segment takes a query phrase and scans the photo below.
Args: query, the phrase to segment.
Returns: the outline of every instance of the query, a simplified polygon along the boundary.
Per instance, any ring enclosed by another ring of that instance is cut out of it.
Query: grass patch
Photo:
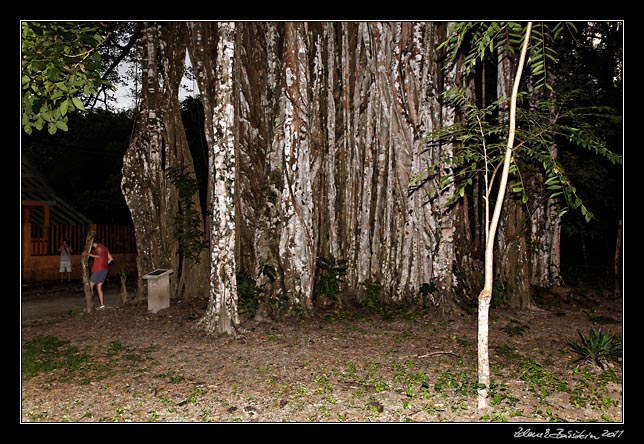
[[[28,380],[40,373],[47,373],[59,369],[70,371],[76,371],[80,369],[83,363],[87,362],[91,358],[86,353],[82,352],[76,347],[71,345],[70,341],[64,340],[51,335],[49,336],[37,336],[27,341],[23,346],[22,359],[22,376],[24,380]]]
[[[89,354],[72,345],[70,341],[50,335],[48,336],[36,336],[25,342],[22,352],[22,378],[26,381],[39,374],[49,374],[56,370],[65,370],[59,374],[51,375],[53,377],[68,380],[75,378],[81,384],[86,384],[92,381],[101,380],[117,373],[140,372],[146,369],[142,366],[148,359],[147,355],[156,348],[150,347],[142,349],[126,346],[117,341],[111,343],[103,356]]]

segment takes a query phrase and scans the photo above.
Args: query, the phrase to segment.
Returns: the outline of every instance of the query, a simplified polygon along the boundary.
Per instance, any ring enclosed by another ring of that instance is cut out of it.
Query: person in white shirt
[[[70,281],[72,268],[71,267],[71,255],[72,251],[73,251],[68,238],[63,239],[63,243],[59,249],[60,255],[60,267],[59,269],[61,278],[61,282],[63,282],[65,273],[67,273],[67,280]]]

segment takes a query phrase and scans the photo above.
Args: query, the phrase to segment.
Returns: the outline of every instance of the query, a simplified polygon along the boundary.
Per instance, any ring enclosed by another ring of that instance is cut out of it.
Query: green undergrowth
[[[245,418],[235,405],[235,399],[248,399],[267,393],[275,401],[271,408],[282,409],[286,418],[306,413],[309,421],[350,422],[365,416],[371,421],[387,420],[449,422],[463,418],[485,422],[508,422],[530,420],[540,422],[564,422],[570,411],[586,414],[591,409],[598,414],[584,419],[590,422],[613,421],[607,412],[618,404],[609,394],[610,385],[621,383],[615,365],[595,366],[584,360],[573,362],[564,355],[570,350],[562,350],[561,356],[542,356],[530,350],[504,345],[490,347],[491,383],[488,389],[490,414],[477,415],[477,391],[476,342],[454,337],[450,352],[414,354],[401,358],[399,353],[352,359],[338,359],[330,366],[311,360],[302,365],[300,379],[294,379],[288,372],[280,376],[270,364],[254,369],[257,379],[236,382],[230,386],[231,393],[217,401],[230,412],[234,422]],[[209,392],[207,381],[198,385],[190,383],[191,371],[189,366],[158,370],[154,357],[157,347],[133,347],[115,340],[102,349],[80,349],[67,340],[52,336],[36,336],[23,343],[22,360],[22,376],[25,381],[41,375],[39,382],[48,387],[61,381],[84,385],[95,380],[109,386],[111,376],[127,374],[145,384],[154,396],[154,406],[147,411],[147,422],[163,421],[164,415],[183,406],[194,406],[202,411],[199,421],[215,421],[211,412],[214,392]],[[126,421],[133,405],[124,401],[114,409],[114,416],[97,418],[89,406],[85,419],[103,421]],[[520,337],[529,331],[528,326],[512,320],[502,330],[509,335]],[[401,347],[413,331],[405,330],[391,340]],[[33,412],[31,419],[35,421],[48,420],[41,413]],[[173,387],[181,386],[183,396],[178,402]],[[395,314],[402,318],[411,317],[409,310],[401,310]],[[122,393],[125,399],[130,388],[125,386]],[[257,391],[258,382],[263,388]]]
[[[45,374],[49,380],[68,381],[73,381],[84,384],[94,381],[106,379],[117,372],[146,372],[150,353],[154,351],[155,347],[138,349],[124,345],[117,341],[110,343],[106,350],[95,354],[72,345],[70,341],[59,338],[55,336],[48,335],[46,336],[35,336],[24,343],[22,351],[22,377],[25,382],[38,375]]]

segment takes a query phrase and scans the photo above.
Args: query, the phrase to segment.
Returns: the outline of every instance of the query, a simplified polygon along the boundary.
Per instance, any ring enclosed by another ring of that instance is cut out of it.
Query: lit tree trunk
[[[371,83],[375,74],[371,37],[368,33],[368,23],[359,23],[355,53],[355,64],[361,63],[365,59],[364,65],[358,65],[355,73],[353,99],[347,104],[349,115],[353,114],[351,129],[351,133],[347,134],[349,138],[349,147],[354,152],[353,157],[358,162],[354,171],[361,171],[358,175],[347,173],[348,177],[352,179],[354,202],[346,201],[349,206],[355,205],[356,215],[355,226],[350,227],[351,232],[355,229],[356,234],[352,247],[353,270],[355,270],[354,286],[356,287],[372,278],[379,281],[380,277],[370,270],[371,257],[374,253],[371,249],[371,236],[374,216],[372,216],[373,188],[375,161],[373,155],[374,148],[372,144],[377,142],[373,133],[367,133],[363,128],[371,128],[366,122],[377,120],[378,116],[374,116],[374,107],[379,106],[379,101],[373,101],[373,92],[369,98],[369,91],[373,90]],[[365,109],[365,118],[361,117],[360,110]],[[376,145],[375,149],[384,149]]]
[[[313,252],[312,199],[308,108],[310,99],[308,95],[307,54],[303,35],[307,32],[307,23],[285,23],[284,49],[285,53],[285,78],[286,86],[282,103],[284,116],[282,132],[274,142],[280,147],[283,167],[283,188],[280,201],[283,227],[280,236],[279,251],[282,262],[283,278],[290,305],[294,307],[300,306],[309,314],[312,310],[312,290],[316,259]]]
[[[458,219],[463,223],[462,204],[457,202],[450,209],[447,204],[448,198],[456,192],[455,188],[452,182],[441,188],[441,181],[444,177],[453,175],[452,160],[454,154],[452,145],[447,143],[432,149],[431,157],[424,162],[424,166],[433,165],[440,165],[439,174],[433,179],[431,187],[441,190],[432,204],[432,217],[426,220],[432,231],[433,252],[432,259],[432,282],[441,298],[439,302],[444,310],[454,311],[455,307],[454,290],[455,285],[454,279],[455,257],[460,256],[468,256],[472,253],[469,249],[457,254],[454,245]],[[456,86],[456,76],[459,71],[458,65],[451,67],[443,67],[439,62],[433,62],[438,66],[434,67],[433,78],[438,79],[444,77],[442,81],[435,80],[436,84],[432,96],[437,97],[446,89]],[[443,107],[438,103],[434,102],[434,111],[431,115],[432,125],[425,125],[433,131],[443,126],[449,126],[454,124],[454,115],[452,110]],[[433,45],[437,45],[446,39],[449,22],[442,25],[435,25],[437,30],[433,40]],[[434,59],[439,59],[440,54],[434,54]]]
[[[485,275],[484,288],[479,294],[478,317],[478,408],[481,412],[488,409],[488,390],[490,383],[488,337],[489,310],[493,286],[493,252],[496,232],[504,200],[511,161],[516,129],[516,104],[519,87],[530,36],[532,23],[528,22],[525,37],[511,95],[509,114],[509,128],[507,146],[497,195],[493,214],[487,231],[485,257]]]
[[[284,184],[282,163],[278,144],[272,143],[280,129],[281,114],[279,102],[284,82],[281,55],[283,48],[279,43],[281,37],[277,23],[239,23],[237,33],[240,50],[236,59],[236,67],[240,115],[236,122],[240,155],[238,160],[239,216],[239,269],[256,280],[257,286],[267,291],[256,315],[259,319],[273,314],[265,300],[282,297],[284,291],[279,250],[279,243],[282,221],[280,201]],[[263,271],[267,266],[278,275],[275,285]]]
[[[89,256],[85,255],[81,255],[81,268],[83,287],[85,296],[86,304],[86,313],[92,313],[94,309],[93,298],[93,294],[89,282],[90,273],[89,264]],[[91,252],[92,245],[95,234],[95,231],[89,231],[86,236],[85,246],[83,251]]]
[[[452,289],[462,283],[453,276],[455,259],[454,232],[464,210],[460,205],[444,207],[451,188],[445,189],[438,202],[429,205],[426,193],[409,193],[408,182],[430,165],[440,165],[441,175],[431,180],[434,187],[449,172],[452,146],[426,148],[426,134],[454,120],[438,100],[446,82],[454,84],[456,67],[444,74],[442,58],[434,50],[445,37],[448,25],[444,23],[244,23],[239,25],[237,58],[236,80],[240,101],[236,130],[241,155],[239,159],[239,267],[262,287],[267,286],[278,292],[270,295],[309,311],[313,299],[316,258],[329,255],[348,260],[345,290],[361,301],[363,284],[369,282],[382,290],[383,302],[416,296],[423,284],[433,284],[436,305],[454,301]],[[275,286],[261,272],[267,264],[277,271]]]
[[[323,168],[325,191],[325,209],[327,217],[326,226],[328,230],[326,234],[328,248],[322,247],[322,253],[325,257],[327,252],[334,257],[344,259],[344,255],[339,246],[338,233],[338,216],[336,208],[338,188],[337,179],[337,157],[338,146],[336,134],[337,130],[336,121],[336,107],[340,104],[336,102],[335,86],[338,82],[336,68],[337,47],[334,36],[334,24],[325,23],[324,28],[324,36],[323,43],[326,42],[326,85],[320,85],[321,89],[326,92],[326,109],[321,109],[320,113],[325,113],[326,141],[327,152],[324,161],[324,170]]]
[[[438,100],[445,81],[455,81],[441,72],[442,62],[435,49],[445,36],[447,25],[443,23],[340,23],[310,24],[240,24],[238,37],[246,51],[239,51],[238,79],[240,103],[239,130],[240,160],[240,268],[258,280],[258,287],[268,283],[261,273],[263,264],[274,265],[279,274],[277,296],[306,309],[311,305],[316,258],[332,254],[349,262],[345,288],[355,290],[368,281],[380,287],[388,301],[416,295],[422,284],[434,284],[438,290],[436,303],[450,299],[454,283],[453,266],[456,251],[453,246],[455,217],[444,205],[448,189],[438,205],[427,205],[427,196],[419,192],[409,195],[408,182],[430,164],[445,165],[444,175],[449,173],[450,146],[426,150],[424,134],[452,121]],[[284,76],[279,66],[284,66],[289,76]]]
[[[439,203],[434,206],[427,205],[427,196],[421,192],[409,194],[408,185],[411,179],[432,163],[448,164],[451,150],[449,146],[433,149],[425,149],[425,135],[451,119],[437,100],[443,88],[444,79],[441,70],[442,64],[434,49],[444,36],[447,25],[432,23],[360,23],[345,25],[342,55],[343,73],[342,84],[344,88],[353,87],[340,95],[344,109],[345,147],[335,158],[342,168],[338,183],[342,183],[341,210],[337,218],[346,237],[338,243],[346,245],[351,265],[348,280],[355,288],[368,281],[381,287],[388,300],[396,300],[417,294],[422,284],[433,284],[448,299],[452,287],[453,241],[453,221],[448,210]],[[357,36],[352,47],[351,35]]]
[[[529,250],[529,263],[531,272],[530,283],[541,287],[548,287],[562,284],[560,267],[561,229],[559,212],[560,206],[556,199],[546,199],[543,203],[536,205],[531,214],[529,239],[531,246]]]
[[[528,227],[529,231],[528,236],[529,243],[528,256],[528,263],[530,271],[530,284],[546,288],[556,285],[562,285],[560,252],[561,246],[561,220],[559,215],[561,206],[557,199],[539,198],[546,193],[542,185],[533,185],[539,181],[530,179],[532,194],[537,196],[536,203],[531,206]],[[556,146],[550,150],[552,155],[556,160]]]
[[[233,89],[233,64],[235,49],[235,23],[192,22],[188,24],[191,34],[190,54],[196,74],[204,110],[204,120],[206,141],[209,148],[209,183],[211,187],[208,198],[212,224],[210,235],[210,298],[206,313],[198,324],[210,333],[216,332],[235,335],[238,324],[235,248],[236,244],[235,188],[236,176],[236,162],[234,129],[235,119]],[[214,53],[216,59],[211,59]]]
[[[157,268],[167,268],[175,270],[179,283],[175,279],[171,279],[171,295],[197,296],[203,290],[206,276],[202,271],[208,261],[200,261],[202,265],[186,266],[179,253],[178,241],[175,235],[176,223],[179,207],[177,190],[166,174],[169,168],[182,167],[194,178],[194,168],[181,118],[178,99],[178,90],[183,74],[185,55],[185,24],[177,22],[162,23],[144,23],[142,70],[142,90],[141,107],[136,117],[133,135],[123,161],[123,175],[121,187],[134,223],[137,246],[138,291],[137,300],[144,299],[142,276]],[[194,196],[195,201],[198,206],[198,196]]]
[[[172,219],[171,208],[176,206],[174,191],[164,192],[171,188],[163,171],[169,166],[165,150],[163,113],[161,111],[162,92],[158,81],[159,75],[157,62],[159,46],[160,26],[155,23],[145,23],[143,34],[142,83],[141,107],[137,115],[132,138],[124,158],[123,167],[122,190],[132,216],[137,244],[138,299],[144,298],[142,276],[158,267],[170,268],[172,264]]]
[[[339,38],[336,47],[339,53],[338,64],[339,77],[334,88],[339,110],[336,114],[336,126],[339,130],[339,135],[336,139],[338,149],[336,159],[338,166],[337,180],[339,193],[337,195],[339,209],[337,213],[338,233],[338,247],[344,257],[351,265],[347,274],[347,288],[356,289],[359,283],[359,278],[355,261],[357,252],[355,241],[357,234],[361,232],[360,226],[356,226],[358,218],[358,189],[353,183],[355,175],[349,175],[346,171],[358,171],[362,168],[358,160],[356,145],[352,137],[353,133],[352,102],[353,104],[352,89],[356,89],[357,61],[360,57],[360,46],[353,42],[353,36],[358,36],[357,29],[359,24],[343,22],[337,25]]]

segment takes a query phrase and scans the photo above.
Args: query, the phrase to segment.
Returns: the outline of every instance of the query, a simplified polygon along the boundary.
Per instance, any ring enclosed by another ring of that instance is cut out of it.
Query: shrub
[[[573,364],[584,361],[600,367],[604,369],[606,364],[610,361],[621,363],[622,348],[621,339],[617,337],[611,332],[602,332],[601,330],[591,329],[587,338],[579,329],[578,332],[581,343],[575,343],[569,340],[568,344],[572,351],[579,355],[573,362]]]

